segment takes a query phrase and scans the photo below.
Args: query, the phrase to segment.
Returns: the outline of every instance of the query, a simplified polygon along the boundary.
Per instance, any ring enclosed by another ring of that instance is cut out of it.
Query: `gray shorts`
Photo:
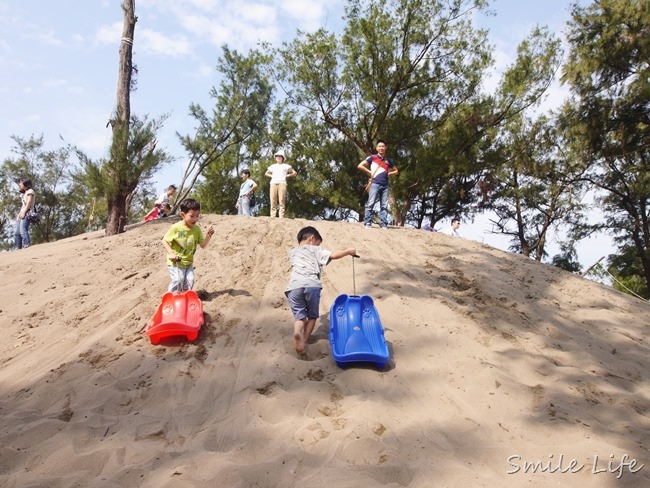
[[[195,280],[195,274],[193,265],[191,265],[185,269],[178,266],[168,266],[168,271],[171,278],[171,282],[168,288],[168,291],[178,293],[193,289]]]
[[[321,288],[310,287],[308,288],[300,288],[284,292],[289,302],[290,307],[296,321],[301,320],[315,318],[319,318],[319,307]]]

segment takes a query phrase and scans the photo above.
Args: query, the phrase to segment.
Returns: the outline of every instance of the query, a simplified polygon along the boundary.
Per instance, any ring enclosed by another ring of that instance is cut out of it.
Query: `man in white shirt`
[[[171,204],[171,197],[176,193],[177,187],[174,185],[169,185],[167,189],[162,193],[154,203],[155,208],[162,208],[166,204]]]
[[[449,235],[455,237],[461,237],[460,233],[458,231],[458,227],[459,229],[461,223],[459,218],[453,218],[450,227],[441,231],[444,234]]]
[[[270,213],[270,217],[275,218],[277,210],[279,218],[284,218],[285,210],[286,190],[288,177],[294,177],[298,174],[290,165],[285,162],[286,158],[283,150],[278,150],[274,156],[276,162],[267,169],[265,176],[271,177],[270,188],[270,202],[271,206]]]

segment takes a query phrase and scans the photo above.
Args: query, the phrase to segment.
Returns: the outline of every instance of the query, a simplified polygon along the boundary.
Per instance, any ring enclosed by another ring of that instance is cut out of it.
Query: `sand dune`
[[[409,229],[365,230],[360,224],[205,215],[200,225],[214,224],[217,233],[207,249],[196,252],[197,287],[203,302],[206,322],[196,342],[153,346],[143,332],[169,282],[160,241],[170,222],[154,221],[109,238],[98,232],[0,255],[0,322],[5,339],[0,343],[0,486],[7,487],[375,487],[650,487],[650,359],[648,343],[650,305],[569,273],[471,241]],[[289,274],[288,255],[300,227],[313,224],[320,230],[326,249],[358,247],[354,284],[350,258],[332,262],[324,271],[321,316],[304,358],[293,352],[291,315],[283,293]],[[338,294],[354,292],[374,297],[393,359],[384,371],[363,365],[341,369],[333,362],[328,344],[329,306]]]

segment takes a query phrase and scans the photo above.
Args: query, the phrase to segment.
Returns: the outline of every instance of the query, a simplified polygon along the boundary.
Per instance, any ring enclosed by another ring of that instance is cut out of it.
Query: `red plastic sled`
[[[146,329],[146,333],[149,337],[152,344],[156,345],[160,343],[161,339],[178,336],[184,336],[191,342],[197,339],[200,330],[204,322],[203,309],[202,303],[197,294],[191,290],[180,293],[176,293],[168,292],[163,295],[161,302]]]

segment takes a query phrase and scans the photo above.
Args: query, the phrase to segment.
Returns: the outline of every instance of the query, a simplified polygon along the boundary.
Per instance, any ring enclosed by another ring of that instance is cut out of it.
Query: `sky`
[[[122,24],[121,0],[0,0],[0,158],[12,157],[13,135],[25,138],[44,135],[46,149],[56,149],[67,143],[75,145],[95,159],[107,154],[111,132],[106,125],[115,108],[117,75]],[[276,45],[294,38],[297,30],[310,32],[322,27],[336,32],[342,25],[344,0],[136,0],[136,23],[134,46],[134,64],[138,67],[137,90],[131,95],[132,113],[154,117],[170,114],[159,136],[159,145],[176,158],[155,176],[157,193],[171,183],[180,183],[187,159],[175,133],[192,134],[195,128],[187,110],[192,102],[207,108],[211,107],[210,88],[219,84],[216,66],[223,44],[244,53],[261,40]],[[562,39],[572,0],[491,0],[490,9],[494,15],[474,17],[476,25],[490,30],[490,39],[495,48],[495,81],[499,72],[514,61],[517,44],[526,38],[535,25],[546,26]],[[503,237],[492,234],[488,216],[481,216],[472,222],[464,222],[461,230],[466,237],[507,250],[508,244]],[[610,240],[603,237],[583,242],[577,250],[584,268],[612,250]],[[544,107],[557,107],[569,92],[557,83],[549,91]]]

